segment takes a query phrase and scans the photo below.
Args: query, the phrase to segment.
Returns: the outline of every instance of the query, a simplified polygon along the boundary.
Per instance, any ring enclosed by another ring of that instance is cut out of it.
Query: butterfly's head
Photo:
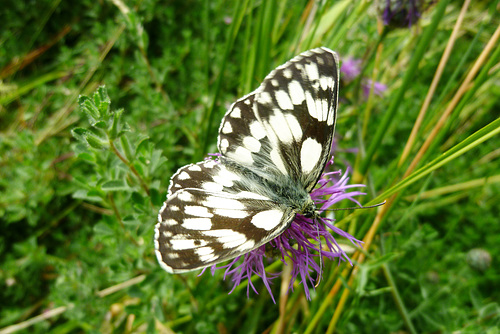
[[[312,218],[316,216],[316,206],[313,200],[309,197],[309,199],[303,203],[302,207],[300,208],[299,213],[306,217],[307,218]]]

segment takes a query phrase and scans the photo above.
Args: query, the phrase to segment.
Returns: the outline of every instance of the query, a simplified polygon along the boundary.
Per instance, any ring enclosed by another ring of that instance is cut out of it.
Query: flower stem
[[[433,80],[425,98],[424,102],[421,108],[412,130],[399,161],[397,166],[401,166],[405,162],[416,139],[417,135],[433,96],[439,82],[445,66],[446,65],[458,35],[459,30],[462,25],[463,19],[467,10],[470,0],[466,0],[464,3],[462,8],[447,44],[446,47],[434,76]]]
[[[109,144],[114,154],[126,165],[137,178],[139,181],[141,186],[148,196],[150,195],[150,191],[145,182],[134,166],[126,159],[116,147],[113,142],[110,138],[109,143]]]
[[[380,123],[374,136],[370,142],[366,155],[361,162],[360,167],[355,169],[357,171],[354,175],[355,179],[352,181],[355,183],[361,182],[369,167],[373,157],[379,146],[391,123],[395,118],[394,116],[400,105],[404,95],[407,89],[414,79],[419,64],[435,35],[439,23],[443,17],[449,0],[442,0],[437,6],[436,13],[433,18],[431,23],[427,28],[418,44],[411,60],[407,71],[404,76],[402,84],[392,100],[383,118]]]
[[[472,81],[480,69],[482,69],[489,53],[493,50],[500,36],[500,27],[499,25],[486,46],[481,53],[454,96],[437,123],[428,136],[408,168],[403,177],[404,178],[410,175],[420,161],[424,154],[429,148],[450,115],[455,109],[460,100],[471,86]],[[490,58],[494,59],[495,57]]]
[[[391,292],[396,304],[405,324],[410,332],[413,334],[416,334],[417,332],[415,328],[407,311],[396,284],[393,278],[389,267],[387,263],[382,264],[382,269],[388,283],[391,288]]]

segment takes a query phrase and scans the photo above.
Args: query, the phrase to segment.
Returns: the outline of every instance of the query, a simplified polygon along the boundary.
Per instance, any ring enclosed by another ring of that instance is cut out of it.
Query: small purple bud
[[[340,66],[340,71],[342,75],[342,79],[347,82],[351,82],[353,80],[360,74],[361,70],[360,66],[362,61],[360,59],[356,59],[349,57],[342,62],[341,68]]]
[[[373,93],[378,96],[382,96],[385,91],[387,90],[387,86],[386,85],[379,82],[375,82],[373,86]],[[368,97],[370,92],[372,81],[371,79],[367,79],[362,83],[363,91],[365,97]]]
[[[408,28],[417,23],[421,16],[421,12],[433,1],[425,0],[387,0],[383,1],[380,1],[380,5],[378,9],[381,14],[381,17],[384,25],[394,28]]]

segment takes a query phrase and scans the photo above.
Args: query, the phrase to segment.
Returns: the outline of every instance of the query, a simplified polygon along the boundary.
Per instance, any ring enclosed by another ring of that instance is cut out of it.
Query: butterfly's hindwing
[[[230,259],[250,251],[266,243],[281,234],[295,216],[295,212],[286,206],[277,204],[264,195],[245,190],[244,183],[237,184],[238,174],[230,171],[224,166],[213,161],[182,167],[172,180],[173,185],[181,184],[188,187],[173,191],[160,211],[155,233],[155,241],[156,255],[163,268],[170,272],[182,272],[204,267],[208,265]],[[192,166],[198,166],[202,171]]]
[[[335,53],[325,48],[318,48],[301,54],[273,71],[266,77],[258,89],[234,103],[223,119],[220,127],[218,144],[221,154],[241,164],[269,175],[286,175],[296,182],[300,182],[308,192],[313,189],[328,159],[332,142],[336,116],[338,88],[338,61]]]

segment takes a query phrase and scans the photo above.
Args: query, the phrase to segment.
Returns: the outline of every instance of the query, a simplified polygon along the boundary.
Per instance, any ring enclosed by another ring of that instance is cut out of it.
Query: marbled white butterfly
[[[309,194],[315,186],[329,158],[335,125],[338,94],[339,76],[338,58],[335,52],[323,47],[304,52],[272,71],[256,90],[235,102],[223,118],[219,130],[218,145],[220,156],[217,161],[209,160],[181,167],[171,178],[166,201],[160,210],[155,231],[155,250],[157,258],[162,268],[171,273],[179,273],[202,268],[242,255],[274,239],[287,229],[298,213],[308,217],[316,217],[316,208]]]

